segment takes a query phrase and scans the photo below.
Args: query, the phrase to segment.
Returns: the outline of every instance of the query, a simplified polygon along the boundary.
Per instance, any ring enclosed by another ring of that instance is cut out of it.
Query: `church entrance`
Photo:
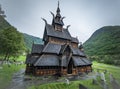
[[[71,58],[68,65],[67,72],[68,74],[72,74],[72,71],[73,63]]]

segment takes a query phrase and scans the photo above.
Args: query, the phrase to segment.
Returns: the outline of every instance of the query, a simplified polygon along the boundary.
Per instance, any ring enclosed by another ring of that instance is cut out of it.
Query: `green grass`
[[[19,56],[17,59],[17,61],[25,61],[26,60],[26,56]]]
[[[7,65],[3,65],[3,69],[0,69],[0,89],[3,89],[8,86],[12,78],[13,73],[17,72],[19,69],[20,71],[20,69],[25,67],[25,65],[21,65],[15,66],[17,65],[11,65],[10,67]]]
[[[101,63],[93,62],[93,68],[96,72],[97,69],[100,69],[100,71],[107,70],[106,78],[108,82],[109,80],[109,74],[112,74],[113,75],[116,80],[117,78],[117,80],[119,83],[120,85],[120,74],[119,76],[120,72],[120,67],[106,64]]]
[[[90,80],[86,80],[72,81],[70,83],[68,87],[64,82],[52,83],[44,84],[37,86],[32,86],[27,89],[79,89],[79,84],[83,84],[84,85],[90,89],[102,89],[100,85],[93,85],[92,83],[92,79],[88,79]],[[107,70],[107,73],[105,74],[106,80],[109,85],[109,87],[111,87],[109,77],[109,73],[110,75],[111,73],[120,84],[120,74],[119,76],[120,72],[120,67],[115,66],[111,65],[109,65],[101,63],[93,62],[93,67],[94,71],[97,71],[99,68],[99,72],[104,72],[104,70]],[[98,76],[98,83],[100,79]]]
[[[67,84],[62,82],[60,83],[55,83],[45,84],[38,86],[33,86],[28,89],[79,89],[79,84],[85,85],[85,86],[90,88],[88,89],[103,89],[100,87],[97,86],[99,85],[94,85],[92,84],[92,80],[82,80],[80,81],[73,81],[69,83],[71,84],[67,85]]]

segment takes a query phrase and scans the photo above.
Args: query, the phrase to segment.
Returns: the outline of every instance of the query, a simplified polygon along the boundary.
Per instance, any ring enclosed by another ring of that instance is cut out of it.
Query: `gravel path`
[[[7,88],[8,89],[26,89],[27,85],[26,86],[26,82],[24,82],[24,71],[26,70],[22,69],[20,71],[14,74],[12,80],[10,84]]]

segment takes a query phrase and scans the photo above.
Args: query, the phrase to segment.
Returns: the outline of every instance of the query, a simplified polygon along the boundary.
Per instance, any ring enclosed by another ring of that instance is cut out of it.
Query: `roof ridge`
[[[35,67],[39,62],[40,58],[45,54],[42,54],[39,58],[38,56],[38,59],[34,64]]]
[[[49,42],[48,42],[43,49],[42,52],[44,52],[48,45],[49,44],[51,43]]]

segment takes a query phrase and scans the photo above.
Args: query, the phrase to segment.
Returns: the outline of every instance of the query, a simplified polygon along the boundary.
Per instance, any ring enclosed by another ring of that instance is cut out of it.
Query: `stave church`
[[[92,71],[92,65],[91,61],[87,58],[84,52],[82,44],[81,45],[78,39],[79,38],[74,37],[73,38],[69,32],[69,27],[68,25],[65,29],[63,26],[64,26],[64,22],[63,21],[64,17],[62,17],[60,13],[59,3],[58,1],[58,6],[56,12],[56,14],[51,13],[53,17],[52,19],[52,23],[50,24],[49,25],[45,19],[44,18],[45,25],[43,37],[44,44],[37,44],[33,43],[31,51],[31,53],[27,55],[26,60],[26,74],[32,74],[37,76],[41,76],[46,75],[44,76],[51,75],[56,75],[58,74],[62,76],[63,75],[78,75],[81,73],[88,73]]]

